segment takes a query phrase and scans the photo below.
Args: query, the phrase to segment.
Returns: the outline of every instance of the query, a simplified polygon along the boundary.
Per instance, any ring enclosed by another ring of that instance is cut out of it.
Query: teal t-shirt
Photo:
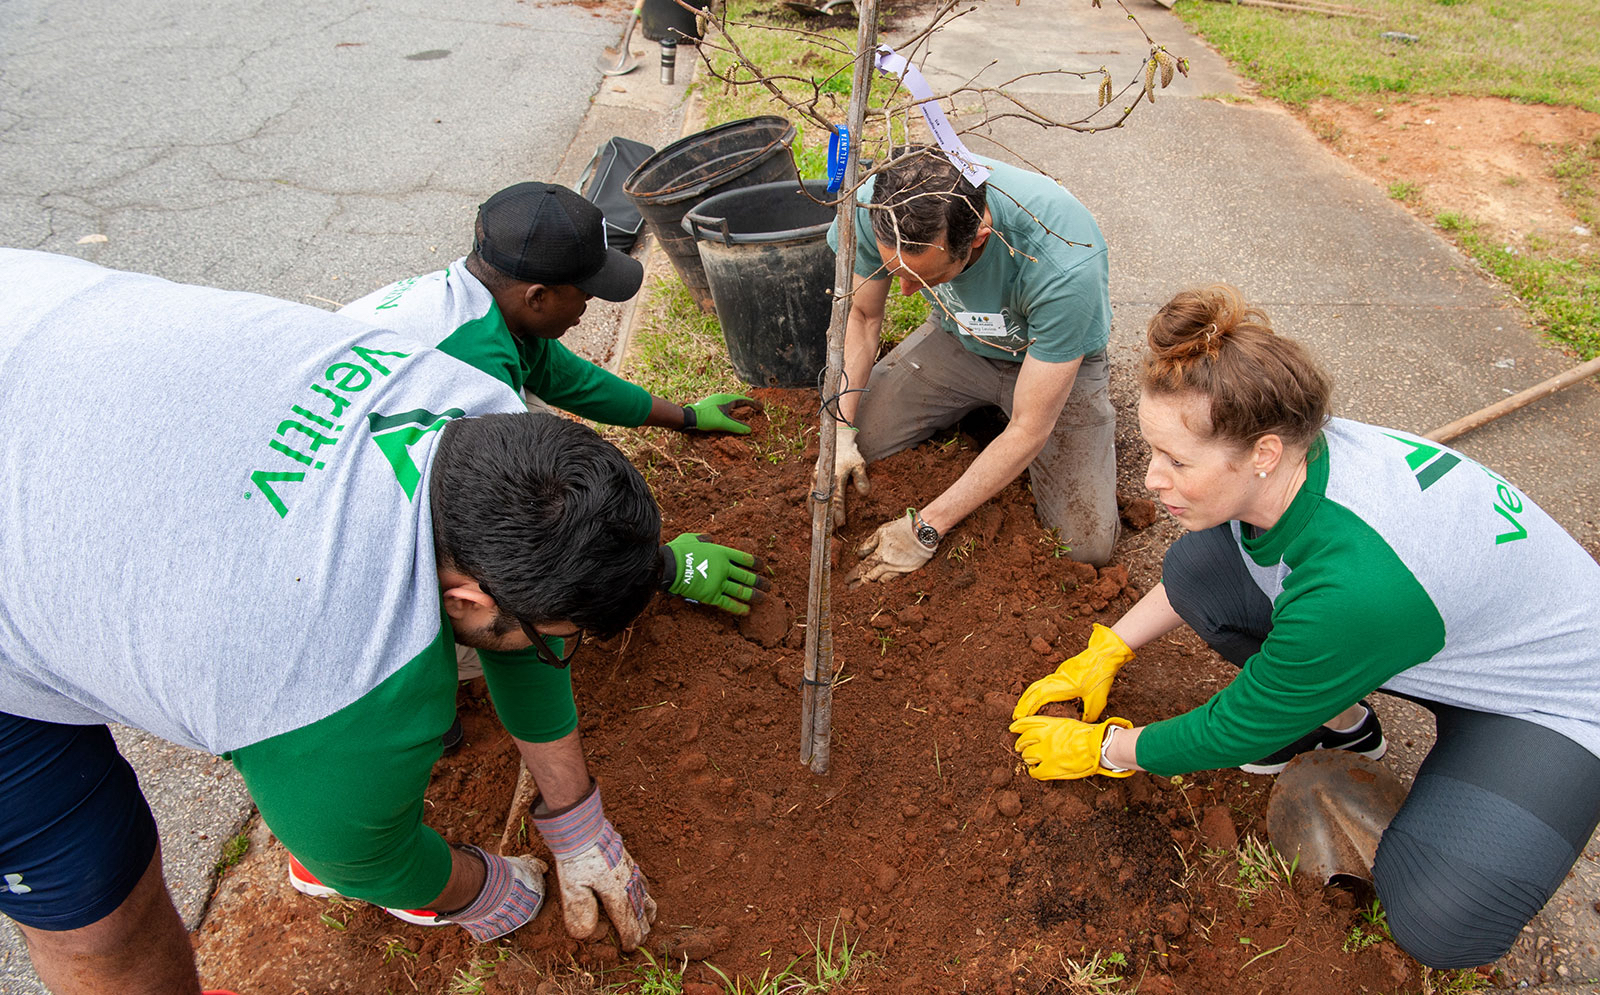
[[[977,262],[954,279],[923,292],[946,331],[953,333],[967,350],[986,358],[1020,362],[1026,354],[1047,362],[1067,362],[1104,349],[1109,340],[1111,323],[1106,242],[1091,214],[1075,197],[1050,178],[984,157],[973,157],[993,170],[984,188],[993,230]],[[870,209],[858,208],[855,274],[866,279],[887,278],[882,256],[872,235]],[[869,205],[876,177],[858,190],[858,202]],[[837,224],[829,230],[829,245],[838,250]]]

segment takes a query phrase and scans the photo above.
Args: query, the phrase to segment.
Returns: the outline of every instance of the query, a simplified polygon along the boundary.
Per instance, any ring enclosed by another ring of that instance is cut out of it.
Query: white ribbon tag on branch
[[[992,172],[989,168],[978,163],[959,137],[934,98],[933,92],[918,68],[888,45],[878,45],[874,64],[879,70],[896,75],[919,103],[919,107],[934,138],[952,164],[975,186],[981,186]]]

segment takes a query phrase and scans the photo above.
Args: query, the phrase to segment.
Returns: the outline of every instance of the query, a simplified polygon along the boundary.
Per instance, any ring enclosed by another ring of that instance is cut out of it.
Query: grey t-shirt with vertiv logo
[[[356,701],[440,638],[443,623],[425,479],[442,428],[452,417],[526,410],[514,391],[444,355],[390,332],[313,308],[265,297],[186,286],[45,253],[0,249],[0,544],[0,711],[65,723],[119,722],[217,754],[313,723]]]

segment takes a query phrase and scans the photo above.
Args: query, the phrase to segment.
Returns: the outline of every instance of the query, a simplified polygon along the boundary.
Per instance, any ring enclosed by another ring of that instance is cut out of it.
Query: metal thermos
[[[677,47],[677,41],[675,37],[668,36],[660,41],[661,61],[661,83],[665,85],[673,85],[675,78],[675,67]]]

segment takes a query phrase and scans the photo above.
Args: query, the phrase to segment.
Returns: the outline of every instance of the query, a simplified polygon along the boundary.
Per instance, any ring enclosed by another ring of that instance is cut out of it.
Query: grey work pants
[[[980,407],[997,406],[1010,418],[1014,405],[1014,392],[1021,363],[983,358],[967,350],[932,318],[875,365],[856,415],[859,451],[868,463],[920,443]],[[1115,491],[1115,413],[1109,398],[1109,364],[1103,351],[1084,357],[1070,394],[1045,445],[1028,468],[1038,517],[1072,548],[1071,558],[1101,566],[1109,560],[1119,525]]]
[[[1473,967],[1495,961],[1510,948],[1525,924],[1548,902],[1582,852],[1600,819],[1600,759],[1564,735],[1522,719],[1413,698],[1436,715],[1437,741],[1419,769],[1407,799],[1381,838],[1373,869],[1375,886],[1396,943],[1422,963],[1440,969]],[[1238,667],[1259,650],[1273,624],[1271,603],[1249,575],[1228,524],[1181,536],[1167,551],[1162,579],[1172,608],[1213,648]]]

